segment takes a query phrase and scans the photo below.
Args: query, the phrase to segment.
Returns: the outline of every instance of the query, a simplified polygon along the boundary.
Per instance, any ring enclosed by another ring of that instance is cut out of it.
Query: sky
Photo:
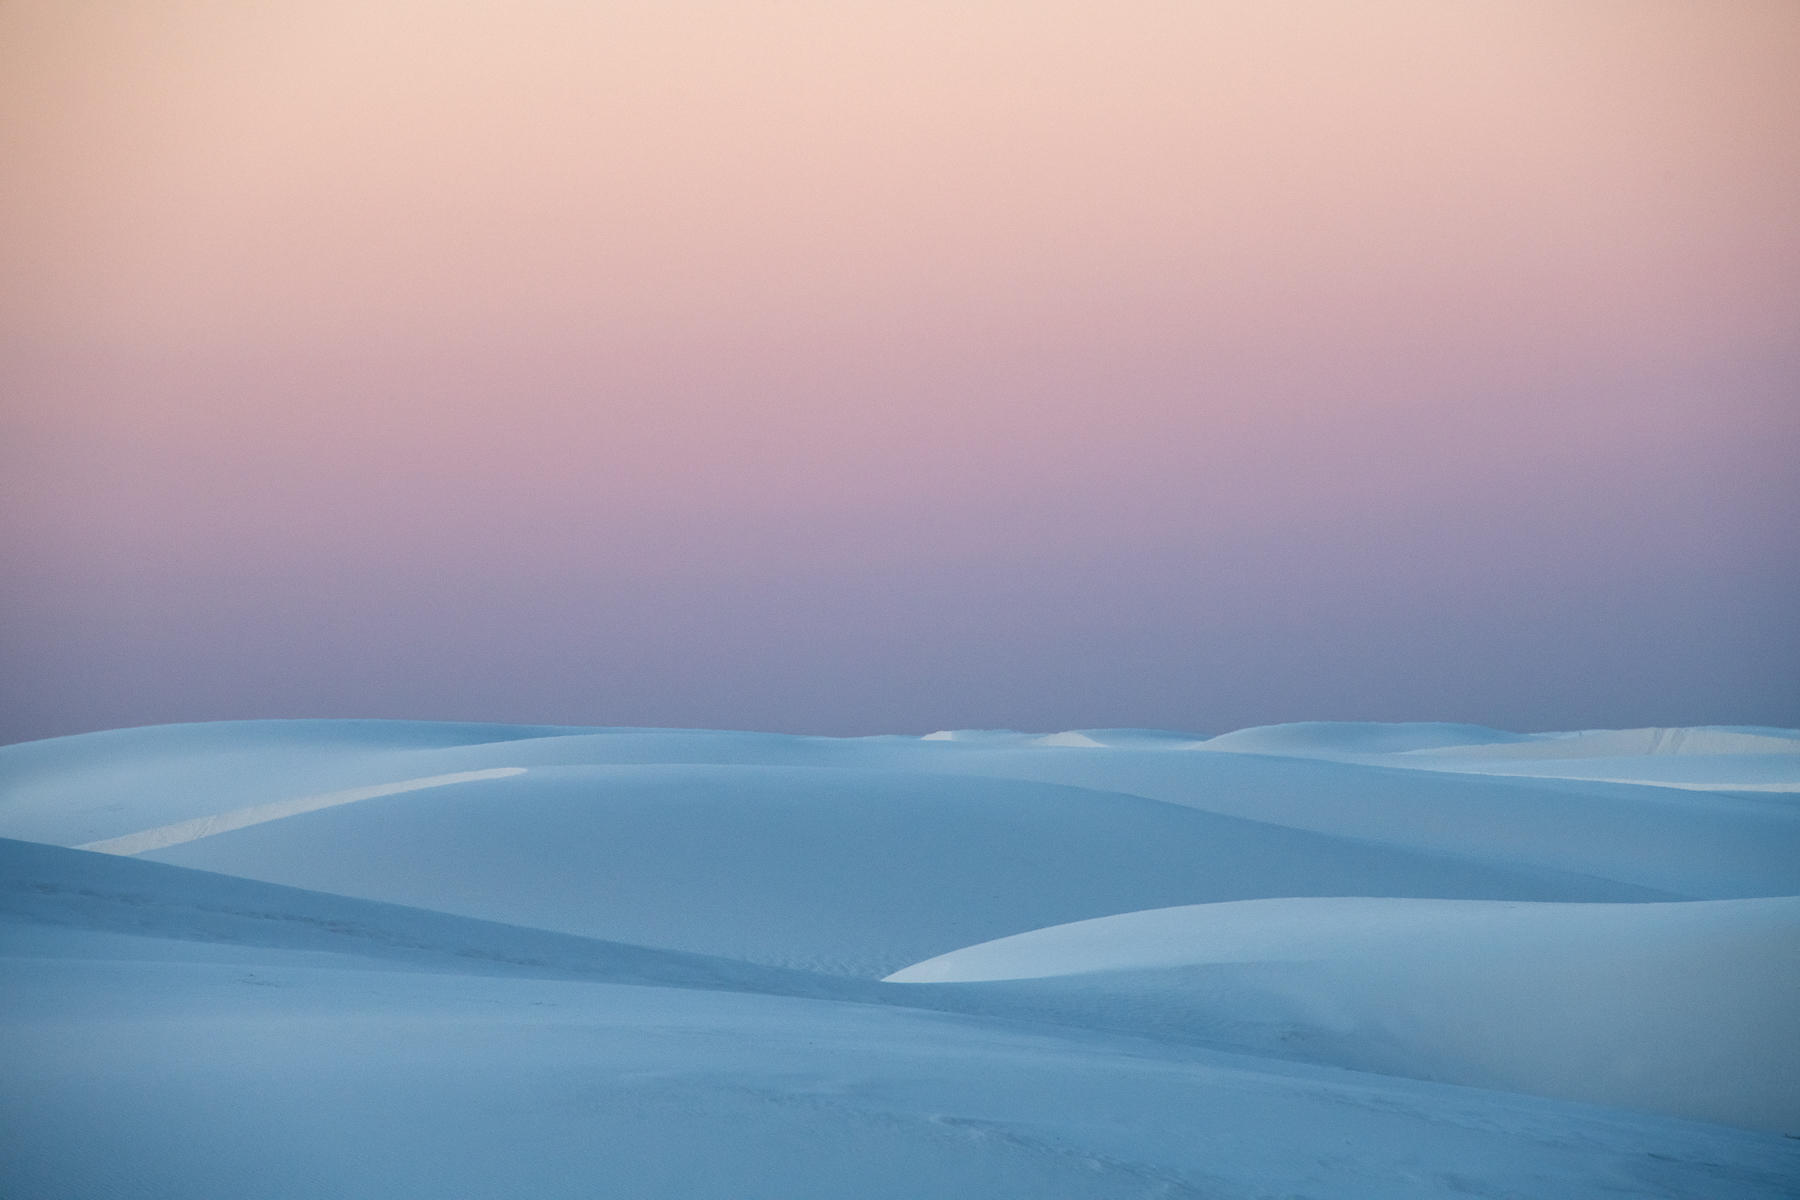
[[[1209,732],[1289,719],[1464,720],[1523,730],[1704,723],[1800,725],[1800,7],[1787,0],[890,3],[508,0],[5,0],[0,35],[0,743],[123,725],[246,717],[365,716],[860,733],[1149,726]]]

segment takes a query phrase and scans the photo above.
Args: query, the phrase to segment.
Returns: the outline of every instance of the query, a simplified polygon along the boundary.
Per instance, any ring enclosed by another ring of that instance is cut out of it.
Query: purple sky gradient
[[[1525,729],[1800,720],[1800,7],[1782,2],[1227,4],[745,5],[22,3],[0,11],[0,742],[120,725],[231,717],[356,715],[856,732],[1151,725],[1205,731],[1298,719],[1451,719]]]

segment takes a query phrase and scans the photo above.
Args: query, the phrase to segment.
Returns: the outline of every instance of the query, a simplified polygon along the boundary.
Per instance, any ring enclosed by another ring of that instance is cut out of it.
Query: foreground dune
[[[1636,1107],[1779,1130],[1800,1125],[1800,896],[1773,899],[1606,905],[1398,899],[1282,899],[1192,906],[1124,914],[1019,934],[919,963],[888,977],[892,982],[1012,985],[973,991],[1039,1002],[1043,1014],[1118,1029],[1219,1039],[1367,1070]]]

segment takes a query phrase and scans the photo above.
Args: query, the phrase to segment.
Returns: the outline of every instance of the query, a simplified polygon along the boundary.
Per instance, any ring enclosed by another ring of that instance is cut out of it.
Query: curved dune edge
[[[1800,782],[1690,781],[1650,778],[1631,776],[1592,776],[1569,773],[1516,772],[1494,771],[1447,771],[1442,773],[1473,775],[1495,778],[1562,781],[1578,783],[1601,783],[1673,789],[1686,791],[1773,794],[1800,794]]]
[[[1351,898],[1252,900],[1141,911],[1031,931],[938,956],[887,976],[891,984],[952,984],[1068,1022],[1217,1042],[1354,1069],[1637,1108],[1748,1127],[1800,1132],[1800,969],[1800,896],[1738,900],[1613,904]]]
[[[1616,730],[1590,730],[1538,735],[1521,741],[1465,746],[1450,746],[1414,751],[1421,756],[1474,757],[1489,759],[1552,759],[1784,754],[1800,754],[1800,740],[1789,731],[1733,727],[1695,726],[1687,727],[1645,727]]]
[[[527,773],[525,767],[501,767],[442,774],[397,782],[316,794],[246,807],[79,845],[76,849],[126,856],[141,854],[272,821],[373,798],[463,783],[511,777]]]
[[[1800,755],[1800,734],[1792,730],[1758,727],[1714,726],[1650,727],[1533,733],[1518,733],[1478,726],[1452,723],[1297,722],[1244,728],[1204,740],[1193,747],[1209,751],[1333,758],[1378,756],[1400,766],[1433,759],[1519,760],[1523,761],[1595,758],[1657,758],[1702,755]]]

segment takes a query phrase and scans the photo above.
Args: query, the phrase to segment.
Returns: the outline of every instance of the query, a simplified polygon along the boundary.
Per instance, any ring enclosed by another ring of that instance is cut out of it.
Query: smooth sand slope
[[[128,730],[0,748],[0,913],[0,1196],[421,1196],[1785,1196],[1800,1192],[1800,903],[1800,761],[1782,730],[1522,735],[1462,726],[1288,726],[1212,739],[1141,729],[834,739],[731,733],[340,721],[234,723]],[[1677,759],[1763,791],[1669,786]],[[1572,777],[1575,761],[1600,764],[1622,783]]]
[[[1640,889],[1577,875],[1529,870],[1227,816],[1120,794],[1039,782],[922,774],[877,768],[706,765],[535,768],[524,775],[383,797],[146,852],[158,861],[574,933],[724,955],[768,964],[876,978],[925,957],[1020,930],[1147,907],[1282,895],[1383,895],[1606,900],[1642,898]]]
[[[1783,1131],[1800,1124],[1800,896],[1772,899],[1605,905],[1397,899],[1281,899],[1149,910],[1023,933],[928,960],[890,976],[893,982],[1009,985],[968,990],[1023,1001],[1037,997],[1046,1016],[1167,1036],[1178,1031],[1361,1069],[1644,1108]]]

